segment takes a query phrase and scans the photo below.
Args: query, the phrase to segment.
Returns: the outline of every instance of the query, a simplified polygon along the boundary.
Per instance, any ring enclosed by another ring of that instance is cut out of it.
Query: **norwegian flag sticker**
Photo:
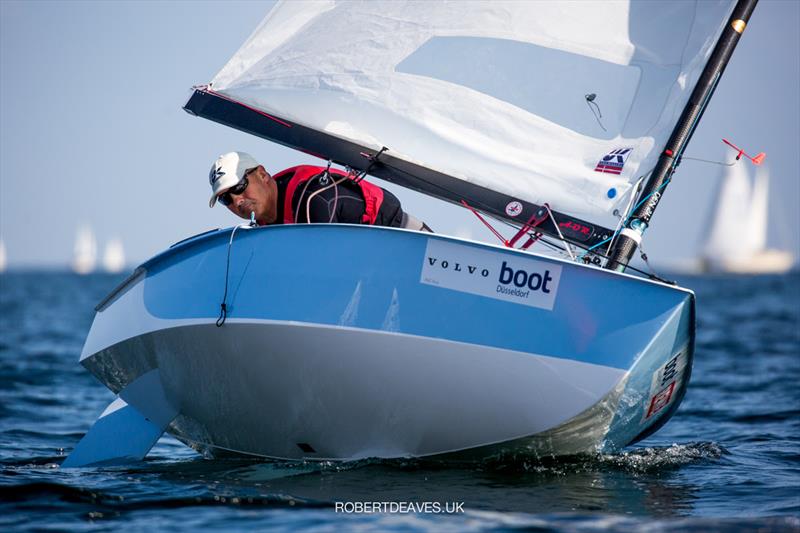
[[[610,152],[601,159],[597,164],[594,170],[597,172],[616,174],[621,174],[625,163],[633,148],[619,148]]]

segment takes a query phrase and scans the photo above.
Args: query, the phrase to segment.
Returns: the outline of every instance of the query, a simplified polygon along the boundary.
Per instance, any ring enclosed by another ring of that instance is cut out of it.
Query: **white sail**
[[[731,167],[727,167],[721,178],[716,197],[717,203],[711,226],[711,230],[705,245],[705,256],[710,257],[726,257],[745,256],[753,251],[752,245],[747,242],[749,233],[748,227],[751,221],[751,187],[747,170],[744,162],[739,161]]]
[[[323,0],[279,3],[210,84],[211,89],[257,109],[377,150],[385,145],[392,155],[484,187],[538,204],[549,202],[555,209],[612,225],[612,211],[624,206],[633,181],[653,168],[733,6],[730,0],[665,2],[635,1],[440,2],[414,1],[368,2]]]
[[[749,221],[745,240],[750,251],[755,252],[765,249],[767,245],[768,219],[768,215],[769,175],[766,167],[759,166],[754,179],[748,217]]]
[[[746,164],[741,161],[731,167],[727,167],[721,178],[716,199],[717,203],[712,219],[711,228],[703,249],[703,263],[708,271],[754,274],[759,273],[779,273],[788,271],[792,267],[794,260],[789,252],[767,248],[769,176],[765,167],[760,167],[752,184],[749,175]]]
[[[6,248],[3,240],[0,238],[0,273],[4,272],[7,267],[7,257]]]
[[[74,248],[74,253],[72,267],[73,271],[78,274],[87,274],[93,272],[95,268],[97,259],[97,246],[94,234],[89,226],[81,226],[78,231]]]
[[[119,273],[125,268],[125,258],[124,249],[121,240],[118,238],[112,238],[106,245],[103,257],[103,267],[106,272],[111,273]]]

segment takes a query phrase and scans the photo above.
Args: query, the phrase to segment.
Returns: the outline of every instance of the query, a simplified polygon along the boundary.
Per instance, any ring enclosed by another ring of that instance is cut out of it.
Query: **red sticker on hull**
[[[649,418],[669,404],[676,385],[676,381],[672,381],[667,387],[656,394],[651,399],[647,414],[645,418]]]

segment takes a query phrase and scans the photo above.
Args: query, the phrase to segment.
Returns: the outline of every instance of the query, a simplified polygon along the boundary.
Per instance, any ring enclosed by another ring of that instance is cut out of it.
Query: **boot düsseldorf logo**
[[[544,309],[552,310],[557,293],[561,272],[561,265],[505,253],[488,251],[436,239],[428,239],[420,280],[422,283]]]

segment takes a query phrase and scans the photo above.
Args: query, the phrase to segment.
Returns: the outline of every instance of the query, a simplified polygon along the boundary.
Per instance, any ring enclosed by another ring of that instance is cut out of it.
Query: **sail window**
[[[596,138],[612,139],[620,135],[638,86],[641,72],[637,66],[616,64],[587,56],[513,40],[496,38],[435,36],[431,38],[396,66],[396,72],[422,76],[468,88],[503,101],[581,134]],[[603,102],[603,125],[599,123],[586,104],[586,95],[590,93]]]

